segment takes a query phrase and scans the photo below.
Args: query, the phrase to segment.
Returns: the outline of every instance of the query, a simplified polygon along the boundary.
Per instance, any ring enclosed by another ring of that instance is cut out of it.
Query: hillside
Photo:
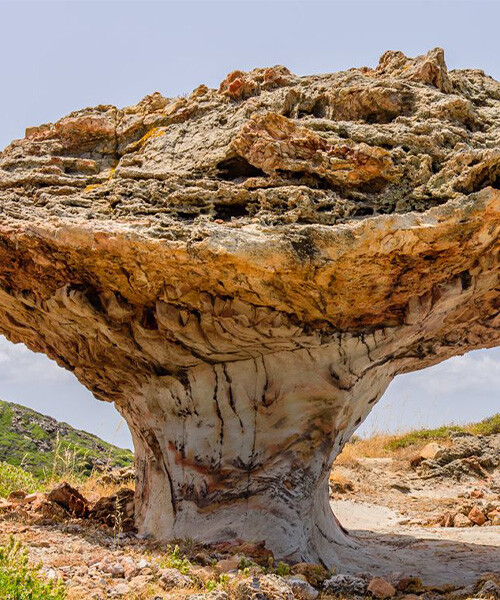
[[[133,463],[133,453],[129,450],[116,447],[87,432],[75,429],[67,424],[18,404],[0,401],[0,460],[16,466],[20,465],[38,477],[55,470],[72,470],[86,474],[96,468],[129,466]]]

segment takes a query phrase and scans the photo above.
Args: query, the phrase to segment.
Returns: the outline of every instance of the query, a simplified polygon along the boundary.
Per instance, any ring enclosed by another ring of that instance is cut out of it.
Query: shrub
[[[19,467],[11,465],[5,462],[0,462],[0,497],[6,497],[13,491],[21,489],[29,493],[38,490],[40,485],[30,472],[28,472]]]
[[[169,544],[166,549],[166,555],[163,556],[160,561],[160,568],[172,568],[177,569],[181,574],[188,575],[192,566],[189,560],[182,554],[180,549],[178,545],[175,545],[173,549]]]
[[[41,567],[29,567],[27,553],[12,536],[6,546],[0,546],[0,597],[4,600],[63,600],[67,597],[62,583],[47,582],[39,573]]]

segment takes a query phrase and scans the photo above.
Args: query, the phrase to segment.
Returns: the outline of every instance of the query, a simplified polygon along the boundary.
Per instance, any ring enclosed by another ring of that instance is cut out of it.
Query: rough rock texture
[[[445,477],[452,477],[459,480],[471,475],[489,479],[493,471],[500,467],[500,434],[485,436],[475,436],[461,433],[452,435],[452,445],[448,448],[442,448],[434,458],[430,457],[422,461],[417,470],[421,477],[427,479]]]
[[[412,60],[399,52],[385,52],[376,69],[362,68],[330,75],[297,77],[283,67],[231,73],[216,91],[200,86],[187,98],[167,99],[156,93],[124,110],[105,105],[72,113],[56,123],[28,129],[25,139],[13,142],[0,157],[0,333],[48,355],[70,371],[101,400],[114,401],[132,429],[136,453],[136,520],[141,531],[162,538],[188,537],[209,542],[237,538],[251,542],[264,541],[277,557],[334,564],[344,545],[356,546],[332,516],[328,501],[328,477],[332,461],[396,375],[435,364],[453,355],[500,344],[499,230],[500,226],[500,84],[476,70],[447,72],[442,51],[438,49]]]

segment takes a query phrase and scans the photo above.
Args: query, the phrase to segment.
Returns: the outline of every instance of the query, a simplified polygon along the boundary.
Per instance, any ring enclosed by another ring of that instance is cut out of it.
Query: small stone
[[[200,567],[196,567],[191,570],[191,574],[200,580],[204,584],[210,580],[215,580],[217,577],[215,573],[213,568],[208,566],[204,566]]]
[[[196,563],[198,563],[202,565],[209,565],[213,562],[212,561],[211,557],[205,552],[200,552],[195,555],[194,559]]]
[[[192,586],[193,582],[188,576],[181,574],[178,570],[171,568],[165,568],[159,570],[159,581],[161,586],[166,590],[170,590],[174,588],[188,588]]]
[[[439,457],[439,454],[445,449],[436,442],[430,442],[421,449],[419,455],[424,460],[430,460],[428,459],[434,460]]]
[[[130,588],[128,584],[123,582],[118,584],[114,587],[109,590],[109,595],[112,596],[122,596],[126,595],[130,593]]]
[[[240,563],[243,557],[239,555],[235,555],[225,559],[219,560],[217,563],[216,568],[219,573],[227,573],[231,571],[237,570]]]
[[[111,564],[107,564],[103,566],[102,570],[106,573],[110,574],[112,577],[117,578],[123,578],[125,575],[125,570],[121,563],[112,563]]]
[[[26,491],[20,490],[15,490],[17,491],[12,491],[9,495],[7,499],[10,502],[19,502],[23,500],[27,495]]]
[[[484,524],[487,520],[485,515],[477,507],[473,507],[470,512],[469,511],[468,517],[472,522],[480,526]]]
[[[476,488],[470,493],[470,497],[473,498],[479,499],[484,497],[484,491],[477,488]]]
[[[295,577],[286,580],[288,584],[291,588],[295,597],[296,598],[302,600],[314,600],[318,597],[319,593],[315,588],[306,581]]]
[[[491,524],[494,526],[500,526],[500,514],[496,514],[491,520]]]
[[[472,521],[466,516],[461,513],[458,513],[454,518],[453,522],[453,526],[456,527],[472,527],[473,525]]]
[[[140,593],[146,590],[149,585],[151,581],[151,577],[144,575],[139,575],[132,578],[129,583],[130,590],[136,593]]]
[[[367,591],[371,593],[375,598],[382,600],[392,597],[396,594],[396,588],[383,578],[379,577],[374,577],[368,586]]]
[[[448,512],[447,513],[446,512],[440,520],[438,524],[442,527],[453,527],[454,525],[454,516],[452,513]]]

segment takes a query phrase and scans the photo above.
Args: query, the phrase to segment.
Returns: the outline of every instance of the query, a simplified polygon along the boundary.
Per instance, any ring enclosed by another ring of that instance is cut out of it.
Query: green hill
[[[133,453],[129,450],[116,447],[87,432],[75,429],[64,423],[17,404],[0,401],[0,460],[16,466],[21,466],[38,477],[42,477],[55,471],[58,472],[71,470],[82,475],[90,474],[92,470],[108,467],[120,467],[133,465]]]

